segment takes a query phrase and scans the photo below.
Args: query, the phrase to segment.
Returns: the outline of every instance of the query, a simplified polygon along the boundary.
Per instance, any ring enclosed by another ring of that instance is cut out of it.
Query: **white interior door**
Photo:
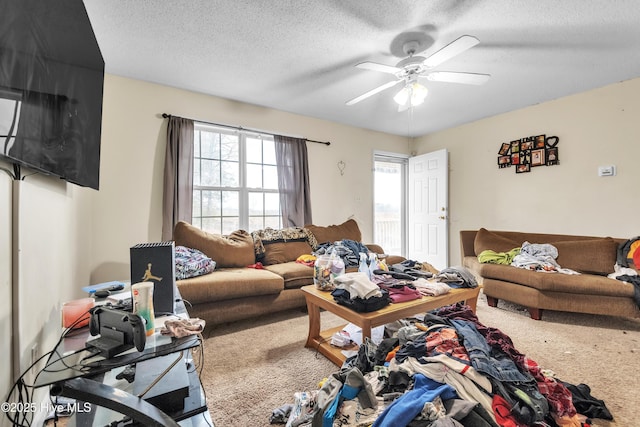
[[[409,245],[408,258],[417,261],[426,261],[439,270],[448,267],[448,152],[443,149],[422,155],[409,158],[408,191],[409,206],[408,213],[408,239]]]

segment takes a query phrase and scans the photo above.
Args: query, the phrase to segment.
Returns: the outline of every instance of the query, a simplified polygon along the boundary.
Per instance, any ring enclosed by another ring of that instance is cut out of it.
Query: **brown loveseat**
[[[208,233],[185,222],[179,222],[174,229],[175,246],[183,246],[199,250],[216,262],[216,269],[209,274],[177,281],[177,286],[183,299],[188,302],[190,316],[205,319],[210,325],[244,319],[263,314],[272,313],[293,308],[306,306],[304,296],[300,288],[313,283],[313,268],[295,261],[300,255],[311,254],[315,245],[347,239],[361,243],[361,232],[355,220],[349,220],[339,225],[324,226],[308,225],[289,235],[278,235],[279,238],[271,238],[267,235],[257,243],[254,239],[255,233],[250,234],[242,229],[225,236]],[[382,247],[367,243],[367,248],[372,252],[383,253]],[[401,262],[404,258],[391,255],[388,259],[391,263]],[[247,268],[258,261],[263,265],[265,269]]]
[[[462,261],[464,266],[470,269],[478,278],[481,283],[489,305],[495,307],[499,298],[527,307],[532,318],[541,319],[543,309],[630,317],[640,317],[640,311],[634,299],[634,285],[606,277],[609,273],[613,273],[617,258],[617,248],[625,239],[503,231],[490,231],[483,228],[479,230],[464,230],[460,232]],[[558,251],[557,263],[561,266],[582,273],[577,275],[533,271],[508,265],[480,263],[477,256],[483,251],[507,252],[525,243],[548,243],[554,245]]]

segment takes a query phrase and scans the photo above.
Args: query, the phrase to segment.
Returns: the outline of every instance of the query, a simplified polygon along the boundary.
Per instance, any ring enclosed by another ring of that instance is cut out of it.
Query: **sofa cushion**
[[[212,234],[198,228],[184,221],[179,221],[174,228],[174,236],[175,244],[192,248],[199,250],[216,262],[218,268],[243,267],[255,263],[255,258],[253,240],[250,234],[243,230],[237,230],[228,235]]]
[[[292,289],[307,285],[313,284],[313,280],[314,268],[294,261],[284,263],[265,266],[265,269],[279,275],[283,278],[285,289]]]
[[[264,245],[264,251],[263,264],[268,265],[284,263],[294,261],[301,255],[313,253],[310,244],[306,241],[294,241],[292,242],[282,242],[267,244]]]
[[[521,246],[523,242],[518,242],[514,240],[483,228],[480,228],[476,234],[474,242],[474,251],[476,256],[486,250],[492,250],[496,252],[507,252],[513,249]]]
[[[558,250],[558,256],[556,260],[561,267],[567,268],[585,273],[604,275],[614,272],[614,267],[616,263],[618,243],[610,237],[597,239],[574,241],[551,242]]]
[[[177,286],[183,299],[193,304],[218,301],[253,296],[279,294],[284,288],[284,282],[282,277],[265,269],[243,268],[220,268],[213,272],[205,275],[177,281]]]
[[[309,232],[306,228],[300,227],[291,227],[276,229],[268,227],[264,229],[251,232],[256,260],[266,264],[274,264],[278,262],[283,262],[292,261],[304,253],[311,253],[309,243]],[[301,243],[307,243],[307,245],[294,245],[289,248],[282,247],[279,243]],[[273,254],[270,254],[270,259],[265,259],[270,245],[277,245],[272,250]],[[294,256],[293,254],[302,249],[303,251]]]
[[[518,292],[518,286],[524,286],[537,289],[543,292],[558,292],[591,295],[601,295],[623,297],[634,297],[634,286],[618,280],[591,274],[583,274],[571,275],[560,273],[539,272],[511,266],[495,264],[480,264],[479,272],[483,278],[503,281],[514,284],[513,293]]]
[[[329,242],[332,243],[340,240],[347,239],[361,242],[362,237],[361,232],[357,223],[354,219],[350,219],[339,225],[322,226],[310,225],[305,225],[305,227],[313,236],[316,242],[312,242],[311,244],[314,249],[320,244]]]

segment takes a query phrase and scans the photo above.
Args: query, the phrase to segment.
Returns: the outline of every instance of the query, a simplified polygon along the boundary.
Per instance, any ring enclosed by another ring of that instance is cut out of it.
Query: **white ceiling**
[[[557,98],[640,76],[640,4],[635,0],[429,0],[319,0],[313,1],[277,0],[84,0],[109,73],[204,93],[368,129],[406,136],[418,136]],[[421,56],[426,56],[464,34],[476,36],[480,44],[437,67],[434,71],[463,71],[491,74],[491,79],[481,86],[423,81],[430,91],[425,104],[399,114],[392,98],[401,86],[384,91],[353,106],[345,106],[346,101],[395,78],[391,75],[354,68],[357,63],[365,61],[394,65],[401,59],[401,41],[413,38],[406,33],[419,33],[433,42]]]

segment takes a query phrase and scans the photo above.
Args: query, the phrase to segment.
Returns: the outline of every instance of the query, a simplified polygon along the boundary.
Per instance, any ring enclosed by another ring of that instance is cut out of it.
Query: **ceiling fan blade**
[[[387,73],[391,74],[395,74],[403,70],[402,69],[392,66],[371,62],[363,62],[356,65],[357,69],[358,68],[374,71]]]
[[[475,85],[482,85],[490,78],[489,74],[472,73],[462,72],[452,72],[442,71],[440,72],[432,72],[424,76],[426,78],[431,81],[457,83]]]
[[[346,105],[350,106],[355,104],[363,100],[380,92],[396,85],[403,80],[394,80],[396,81],[391,81],[369,91],[361,95],[346,102]]]
[[[458,55],[479,43],[479,40],[475,37],[467,35],[463,35],[428,57],[423,63],[426,68],[433,68],[450,59]]]

